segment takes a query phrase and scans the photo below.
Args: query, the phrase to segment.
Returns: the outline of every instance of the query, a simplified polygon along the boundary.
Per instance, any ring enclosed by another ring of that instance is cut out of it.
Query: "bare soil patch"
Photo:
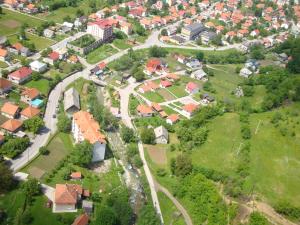
[[[9,28],[16,28],[20,26],[20,23],[18,21],[14,20],[3,20],[5,21],[1,21],[1,24]]]
[[[32,177],[33,176],[35,178],[39,179],[44,175],[45,171],[39,168],[35,167],[32,167],[28,169],[28,171]]]
[[[165,148],[158,145],[147,145],[145,146],[150,157],[153,162],[159,165],[163,165],[167,164],[166,148],[165,150]]]

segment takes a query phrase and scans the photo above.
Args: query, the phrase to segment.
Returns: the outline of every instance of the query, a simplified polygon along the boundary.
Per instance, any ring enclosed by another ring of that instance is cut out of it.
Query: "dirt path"
[[[158,183],[155,181],[154,180],[155,184],[156,191],[160,191],[164,193],[173,203],[175,205],[182,215],[184,219],[186,224],[189,225],[193,225],[192,221],[189,215],[186,210],[179,202],[166,188],[162,186]]]

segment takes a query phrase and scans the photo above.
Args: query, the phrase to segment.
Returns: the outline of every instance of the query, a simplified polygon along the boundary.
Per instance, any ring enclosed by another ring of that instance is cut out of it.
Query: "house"
[[[214,97],[209,95],[209,94],[206,93],[202,95],[201,98],[201,103],[205,105],[206,105],[214,101],[215,100]]]
[[[62,47],[58,48],[54,51],[57,52],[59,56],[59,60],[65,60],[68,55],[68,49],[65,47]]]
[[[8,121],[4,122],[1,126],[2,129],[7,132],[11,134],[18,132],[21,128],[23,124],[22,121],[14,119],[9,119]]]
[[[64,107],[65,113],[66,111],[69,115],[73,115],[76,112],[80,110],[80,97],[78,91],[73,87],[64,92]]]
[[[8,47],[9,52],[10,52],[17,55],[19,54],[25,57],[30,56],[32,54],[28,48],[23,46],[21,43],[16,43],[14,44],[10,47]]]
[[[58,61],[60,58],[59,53],[55,51],[54,51],[50,53],[47,58],[45,58],[42,60],[46,63],[49,63],[50,65],[54,65],[54,63]]]
[[[45,29],[43,32],[43,35],[48,38],[53,38],[55,36],[55,32],[54,31],[49,29]]]
[[[1,61],[5,61],[9,60],[9,52],[5,49],[0,48],[0,59]]]
[[[14,83],[19,84],[20,84],[30,79],[31,78],[32,70],[30,68],[26,67],[21,67],[21,68],[13,72],[8,75],[8,79]]]
[[[170,124],[171,125],[172,125],[179,121],[179,115],[177,114],[172,114],[168,116],[166,120],[166,123]]]
[[[178,75],[177,75],[173,73],[169,73],[164,77],[167,79],[173,82],[181,79],[180,78]]]
[[[83,190],[81,186],[77,184],[56,184],[54,195],[53,208],[53,212],[75,212],[77,211],[76,206],[78,202],[81,198],[83,193]]]
[[[203,69],[199,69],[197,70],[192,72],[191,74],[191,78],[197,79],[198,80],[207,81],[208,79],[208,77],[206,73]]]
[[[0,95],[4,94],[8,92],[12,89],[12,82],[8,80],[1,77],[0,80]]]
[[[202,43],[207,45],[208,44],[217,37],[217,34],[215,32],[209,31],[205,31],[200,34],[201,41]]]
[[[194,94],[198,92],[199,92],[200,89],[197,84],[193,82],[189,82],[186,86],[185,91],[189,93],[190,94]]]
[[[93,22],[89,22],[87,26],[87,33],[92,35],[100,39],[101,40],[106,41],[112,38],[113,34],[113,29],[112,25],[107,21],[109,20],[104,19],[102,20]]]
[[[23,120],[31,119],[32,117],[37,116],[40,114],[41,110],[38,109],[31,106],[28,106],[28,107],[24,109],[20,112],[21,118]]]
[[[160,126],[154,129],[155,137],[155,142],[158,144],[167,144],[168,142],[168,132],[166,128],[162,126]]]
[[[89,216],[85,213],[83,214],[82,214],[76,217],[76,218],[72,224],[73,225],[88,225],[89,223]]]
[[[83,111],[79,111],[73,114],[72,126],[72,130],[73,136],[75,140],[75,144],[83,141],[86,140],[89,142],[93,145],[93,153],[92,162],[96,162],[104,160],[105,155],[106,145],[105,135],[102,134],[100,130],[100,126],[98,123],[89,112]]]
[[[177,31],[177,29],[174,25],[173,27],[170,27],[166,29],[168,37],[169,36],[174,35]]]
[[[77,56],[75,55],[71,55],[67,60],[68,63],[75,64],[78,62],[79,62],[79,60]]]
[[[177,61],[183,64],[186,64],[187,62],[187,57],[183,56],[185,55],[179,55],[177,54],[174,56]]]
[[[30,102],[40,97],[40,91],[35,88],[26,88],[21,94],[21,101],[26,103],[29,104],[30,104]]]
[[[192,58],[191,60],[190,58],[186,64],[186,66],[192,69],[199,68],[203,67],[202,66],[202,64],[198,59],[194,59]]]
[[[31,69],[34,71],[41,73],[45,72],[47,69],[47,64],[41,62],[37,60],[34,61],[29,64]]]
[[[105,69],[106,69],[106,63],[104,62],[102,62],[97,65],[97,66],[90,70],[91,74],[93,74],[99,76],[103,74]]]
[[[241,69],[239,75],[240,73],[240,76],[247,78],[249,78],[253,73],[251,70],[246,67],[245,67]]]
[[[121,22],[120,25],[120,30],[126,34],[126,35],[130,35],[132,32],[132,24],[131,24],[127,22]]]
[[[82,176],[81,172],[73,172],[70,174],[70,178],[73,180],[79,180],[83,177]]]
[[[4,104],[1,109],[1,114],[4,116],[12,119],[17,117],[18,114],[20,109],[19,106],[16,105],[12,103],[8,102],[4,103]]]
[[[91,214],[93,211],[93,202],[91,201],[83,200],[82,203],[82,209],[86,212],[84,213]]]
[[[182,37],[178,35],[174,35],[170,37],[169,40],[170,42],[175,44],[179,45],[183,44],[186,40]]]
[[[199,34],[205,30],[205,27],[200,23],[194,23],[189,25],[188,25],[182,28],[181,33],[181,34],[187,38],[187,40],[195,40],[199,35]]]
[[[146,82],[142,85],[139,87],[138,91],[141,93],[145,93],[150,91],[154,91],[159,88],[159,87],[160,86],[155,83],[151,81],[148,81]]]
[[[165,88],[170,87],[172,86],[172,82],[168,80],[161,80],[160,85],[161,88]]]
[[[245,64],[245,67],[251,70],[252,71],[257,71],[260,65],[260,64],[257,60],[253,59],[248,59]]]
[[[146,65],[146,67],[144,71],[144,73],[150,76],[151,75],[154,73],[161,75],[166,72],[166,68],[167,66],[161,59],[155,58],[151,58],[153,59],[149,59]]]
[[[151,104],[152,109],[153,109],[157,112],[161,112],[162,110],[161,106],[157,103],[153,102]]]
[[[196,104],[190,103],[185,105],[181,108],[183,109],[182,113],[189,118],[191,118],[191,117],[195,112],[198,108],[198,106]]]
[[[154,113],[152,109],[146,105],[140,105],[137,107],[137,111],[140,116],[145,117],[149,117],[153,116],[153,112]]]

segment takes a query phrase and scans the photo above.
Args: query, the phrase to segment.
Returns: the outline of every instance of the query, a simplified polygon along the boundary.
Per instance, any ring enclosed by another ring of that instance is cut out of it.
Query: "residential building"
[[[74,180],[81,180],[82,176],[81,172],[72,172],[70,176],[71,179]]]
[[[149,117],[153,116],[154,112],[153,111],[149,106],[145,105],[140,105],[137,107],[137,111],[140,116],[145,117]]]
[[[53,208],[53,212],[77,212],[76,205],[81,198],[83,193],[83,190],[81,186],[77,184],[56,184],[56,186],[54,194]]]
[[[37,60],[34,61],[29,64],[31,69],[34,71],[41,73],[45,72],[47,69],[47,64],[41,62]]]
[[[174,35],[170,37],[169,40],[172,44],[173,43],[180,45],[183,44],[186,40],[182,37],[178,35]]]
[[[38,116],[40,114],[40,110],[31,106],[28,106],[28,107],[24,109],[20,112],[21,118],[23,120],[29,119],[35,116]]]
[[[78,91],[73,87],[64,92],[64,109],[69,115],[73,115],[76,112],[80,110],[80,97]]]
[[[159,85],[151,81],[148,81],[146,82],[142,85],[139,87],[138,91],[141,93],[145,93],[150,91],[154,91],[159,88]]]
[[[146,65],[146,67],[144,71],[144,73],[150,76],[151,75],[155,73],[159,75],[166,73],[166,70],[167,66],[165,62],[164,63],[161,59],[155,58],[151,58],[153,59],[149,59]]]
[[[4,94],[8,92],[12,89],[12,82],[8,80],[1,77],[0,80],[0,95]]]
[[[21,68],[13,72],[8,75],[8,79],[14,83],[19,84],[20,84],[30,79],[31,78],[32,70],[30,68],[26,67],[21,67]]]
[[[158,144],[167,144],[168,142],[168,132],[166,128],[162,126],[160,126],[154,129],[155,137],[155,142]]]
[[[19,131],[21,128],[23,124],[22,121],[14,119],[10,119],[8,120],[1,125],[1,127],[4,131],[9,133],[12,134],[13,134]]]
[[[199,68],[203,67],[202,66],[202,63],[197,59],[192,58],[192,59],[185,60],[187,61],[186,66],[192,69]]]
[[[50,65],[54,65],[54,63],[58,61],[60,58],[59,53],[55,51],[51,52],[48,56],[49,57],[44,58],[43,60],[45,63],[49,63]]]
[[[200,89],[198,85],[197,84],[193,82],[189,82],[186,86],[185,91],[189,93],[190,94],[194,94],[198,92],[199,92]]]
[[[126,34],[126,35],[130,35],[132,32],[132,24],[131,24],[127,22],[121,22],[120,25],[120,30]]]
[[[206,44],[206,45],[210,43],[208,42],[211,42],[215,37],[216,39],[217,35],[215,32],[209,31],[205,31],[201,33],[200,36],[202,44]]]
[[[45,29],[43,32],[43,35],[48,38],[53,38],[55,36],[55,32],[54,31],[49,29]]]
[[[102,21],[89,22],[87,26],[87,33],[88,33],[94,36],[99,38],[101,40],[106,41],[110,39],[113,35],[113,28],[109,23],[107,20],[100,20]]]
[[[164,88],[171,87],[173,83],[171,81],[167,80],[161,80],[160,85],[161,88]]]
[[[199,69],[197,70],[192,72],[191,74],[191,78],[197,79],[198,80],[207,81],[208,79],[208,77],[206,73],[203,69]]]
[[[26,88],[26,90],[25,88],[21,94],[21,101],[26,103],[29,104],[30,104],[30,102],[40,97],[40,93],[38,89],[34,88]]]
[[[246,67],[245,67],[241,69],[239,75],[240,73],[240,76],[247,78],[249,78],[253,73],[251,70]]]
[[[191,118],[192,116],[198,108],[198,106],[196,104],[190,103],[188,104],[187,104],[182,107],[183,111],[182,112],[186,117]]]
[[[177,114],[172,114],[168,116],[166,120],[167,123],[171,125],[172,125],[179,121],[179,115]]]
[[[188,25],[182,28],[181,34],[187,38],[189,40],[195,40],[199,35],[199,34],[205,30],[205,27],[200,23],[195,23]]]
[[[1,109],[1,114],[4,116],[12,119],[17,117],[18,114],[20,109],[19,106],[16,105],[12,103],[8,102],[4,103],[4,104]]]
[[[86,140],[92,144],[93,146],[93,155],[92,162],[96,162],[104,160],[105,155],[106,145],[105,135],[101,133],[100,129],[100,125],[98,123],[89,112],[84,111],[80,111],[73,114],[72,126],[72,130],[73,136],[75,140],[75,144],[83,141]]]
[[[5,49],[0,48],[0,59],[1,61],[5,61],[9,60],[9,52]]]
[[[159,112],[163,111],[163,110],[159,104],[154,102],[152,102],[151,105],[152,109],[153,109],[157,112]]]

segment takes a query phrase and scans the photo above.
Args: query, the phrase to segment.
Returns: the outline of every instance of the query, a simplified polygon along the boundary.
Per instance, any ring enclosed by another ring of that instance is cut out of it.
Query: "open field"
[[[36,81],[32,80],[26,83],[25,86],[32,88],[37,88],[42,94],[47,95],[48,95],[49,88],[50,88],[49,84],[49,80],[45,79],[42,78],[42,79]]]
[[[129,44],[128,45],[127,40],[117,39],[116,39],[112,42],[113,45],[119,49],[123,50],[129,48],[133,46]]]
[[[49,154],[47,155],[41,155],[39,156],[35,159],[27,166],[23,169],[23,171],[28,173],[32,176],[35,177],[40,178],[44,173],[49,172],[53,169],[54,169],[58,162],[64,158],[71,151],[73,147],[72,141],[70,135],[63,133],[58,133],[58,134],[54,136],[47,146],[48,151],[49,149]]]
[[[162,165],[166,165],[167,163],[167,159],[166,150],[164,145],[145,145],[145,148],[147,151],[151,160],[157,164]]]
[[[156,91],[152,92],[153,91],[148,91],[150,92],[147,92],[143,94],[142,95],[150,101],[153,102],[160,103],[165,101],[163,97]]]
[[[41,25],[41,23],[44,21],[37,19],[36,19],[26,15],[11,11],[7,9],[3,8],[3,13],[4,14],[0,15],[0,35],[4,35],[8,36],[9,35],[14,34],[19,31],[19,29],[22,25],[24,23],[28,24],[30,28],[31,27],[35,27]]]
[[[97,63],[98,62],[118,52],[118,51],[111,46],[107,44],[105,44],[91,52],[87,55],[87,62],[91,64]]]

